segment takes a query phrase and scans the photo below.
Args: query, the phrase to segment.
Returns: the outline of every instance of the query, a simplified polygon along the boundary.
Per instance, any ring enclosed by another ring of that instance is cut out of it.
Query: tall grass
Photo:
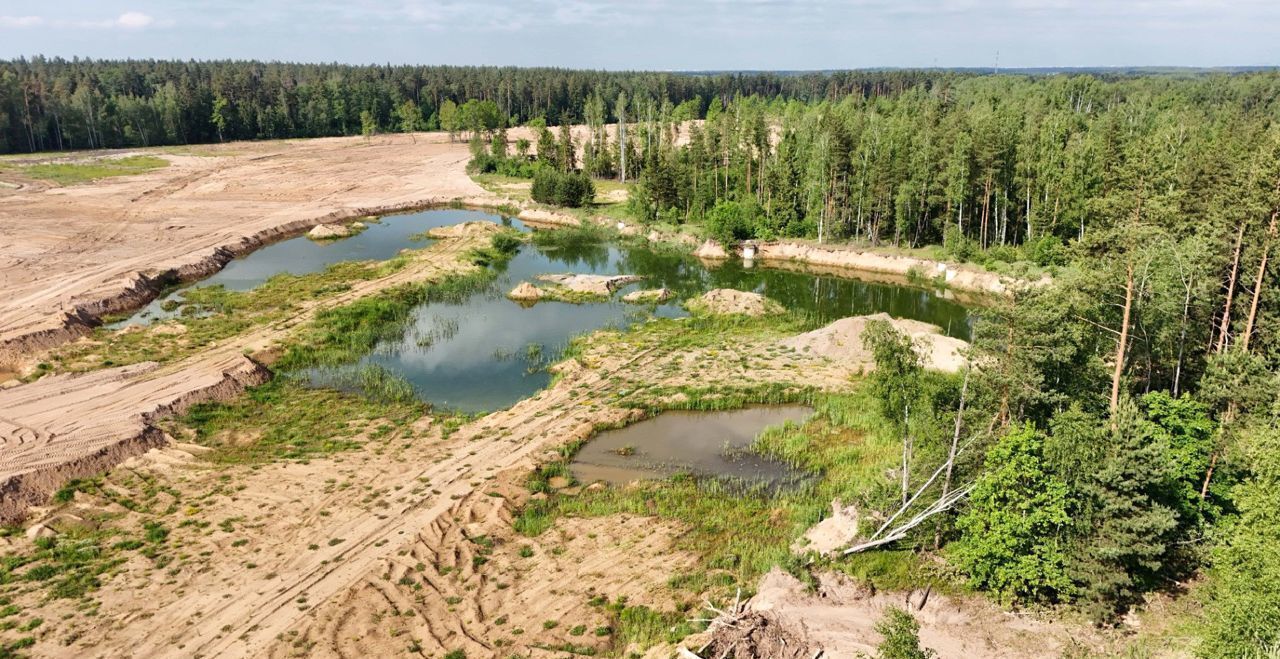
[[[451,277],[435,283],[408,284],[384,291],[378,295],[357,300],[347,305],[318,312],[312,323],[293,339],[276,367],[285,370],[341,365],[354,362],[368,353],[380,342],[402,341],[415,308],[423,304],[440,303],[459,303],[491,286],[494,276],[493,271],[486,270],[469,274]]]

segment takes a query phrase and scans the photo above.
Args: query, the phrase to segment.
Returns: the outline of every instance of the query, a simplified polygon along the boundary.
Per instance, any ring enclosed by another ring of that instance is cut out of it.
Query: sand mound
[[[481,236],[498,232],[502,229],[495,223],[483,221],[472,221],[453,225],[431,229],[427,233],[428,237],[437,239],[476,236]]]
[[[663,288],[634,291],[623,296],[622,301],[627,303],[640,304],[647,304],[667,302],[675,296],[674,292],[664,287]]]
[[[528,282],[522,282],[508,293],[508,298],[517,301],[538,301],[542,296],[542,290]]]
[[[919,620],[921,645],[934,650],[942,657],[1057,657],[1079,632],[1064,625],[1009,615],[986,601],[945,596],[925,590],[875,592],[840,574],[817,573],[818,588],[811,590],[792,576],[776,568],[761,579],[756,596],[747,603],[745,613],[730,626],[685,639],[686,647],[697,648],[707,644],[699,656],[744,658],[767,657],[854,657],[874,653],[882,637],[873,629],[891,607],[906,608]]]
[[[712,314],[739,314],[751,316],[761,316],[767,313],[779,313],[784,310],[780,304],[759,294],[731,289],[715,289],[704,294],[698,298],[689,302],[687,306],[692,310]]]
[[[858,509],[852,505],[846,506],[837,498],[831,505],[831,515],[823,519],[807,530],[803,536],[792,545],[792,551],[798,554],[811,551],[824,555],[832,555],[851,544],[860,534],[860,518]]]
[[[536,276],[538,280],[558,285],[568,290],[578,293],[607,297],[622,286],[643,280],[642,278],[634,275],[601,275],[579,274],[545,274]]]
[[[701,259],[716,260],[728,259],[729,255],[723,246],[711,239],[707,239],[694,253],[694,256]]]
[[[891,318],[886,312],[872,315],[844,318],[819,329],[783,340],[780,344],[804,354],[822,356],[865,370],[875,366],[871,350],[863,344],[862,336],[869,322],[878,320],[888,322],[898,331],[910,336],[923,357],[925,368],[951,373],[960,370],[965,362],[962,351],[969,347],[968,343],[962,340],[942,335],[939,327],[918,321]]]
[[[319,224],[312,228],[306,235],[313,240],[324,240],[344,238],[352,235],[352,231],[346,226],[334,224]]]

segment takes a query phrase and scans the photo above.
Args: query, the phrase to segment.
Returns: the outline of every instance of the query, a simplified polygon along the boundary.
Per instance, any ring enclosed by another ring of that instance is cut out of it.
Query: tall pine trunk
[[[1236,287],[1245,228],[1245,223],[1242,222],[1239,228],[1234,250],[1233,262],[1227,290],[1223,313],[1220,326],[1216,351],[1220,354],[1224,352],[1229,334],[1234,292]]]
[[[1280,217],[1280,206],[1276,206],[1271,215],[1267,233],[1263,244],[1261,258],[1253,289],[1251,304],[1245,327],[1241,339],[1241,350],[1248,352],[1250,339],[1255,323],[1262,290],[1268,265],[1270,251],[1277,234],[1277,222]],[[1280,179],[1277,179],[1276,193],[1280,195]]]

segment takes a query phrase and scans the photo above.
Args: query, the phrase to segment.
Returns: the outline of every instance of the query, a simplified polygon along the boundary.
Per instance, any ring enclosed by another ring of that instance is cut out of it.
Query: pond
[[[544,369],[575,336],[603,328],[624,328],[651,316],[676,317],[686,315],[680,302],[715,288],[732,288],[759,292],[791,308],[811,313],[823,322],[879,311],[936,324],[952,335],[967,339],[972,321],[964,306],[922,289],[768,268],[747,268],[733,261],[711,268],[689,255],[623,244],[575,243],[550,246],[526,244],[501,270],[492,284],[460,304],[429,304],[416,309],[409,328],[399,340],[383,343],[351,369],[375,364],[405,378],[425,400],[438,407],[470,413],[505,408],[547,386],[552,376]],[[548,301],[525,307],[505,298],[514,286],[546,273],[631,274],[643,277],[645,281],[624,288],[611,301],[583,304]],[[666,287],[678,294],[672,302],[650,308],[621,303],[620,297],[631,289]],[[352,381],[344,373],[318,372],[312,375],[318,385]],[[496,216],[474,212],[468,219],[502,220]]]
[[[787,422],[800,423],[813,414],[813,408],[797,405],[770,405],[727,411],[670,411],[620,429],[603,432],[588,441],[577,454],[570,466],[572,474],[581,483],[603,482],[616,486],[638,480],[664,479],[682,473],[698,477],[718,478],[750,486],[763,486],[769,489],[789,486],[804,480],[805,474],[786,464],[746,451],[765,428]]]
[[[177,310],[166,310],[190,288],[220,285],[231,291],[247,291],[256,288],[274,275],[285,273],[299,275],[320,272],[330,265],[345,261],[390,259],[404,249],[425,246],[430,240],[413,240],[414,236],[430,229],[460,223],[474,218],[474,212],[459,210],[434,210],[426,212],[389,216],[375,222],[366,222],[367,228],[354,236],[342,240],[317,241],[301,236],[268,245],[227,263],[220,271],[194,284],[173,290],[153,301],[130,317],[107,326],[114,330],[130,325],[145,325],[176,316]]]
[[[358,363],[338,369],[315,370],[307,375],[319,386],[353,381],[346,371],[376,364],[412,383],[420,397],[438,407],[470,413],[505,408],[545,387],[551,378],[545,368],[575,336],[606,327],[623,328],[652,316],[675,317],[686,315],[680,302],[717,287],[755,291],[826,322],[849,316],[881,312],[936,324],[947,334],[968,340],[973,319],[966,307],[931,290],[799,271],[745,266],[735,260],[711,267],[687,254],[627,244],[555,241],[554,245],[525,244],[511,260],[500,267],[493,282],[460,303],[432,303],[417,308],[402,338],[380,344]],[[465,210],[430,210],[384,217],[354,237],[320,244],[303,236],[273,244],[229,263],[222,271],[192,286],[222,285],[234,290],[250,290],[277,273],[308,274],[340,261],[390,258],[404,248],[421,247],[430,242],[411,239],[427,229],[470,221],[492,221],[527,230],[519,221],[484,212]],[[520,283],[548,273],[631,274],[645,278],[605,302],[581,304],[545,301],[526,307],[506,299],[506,293]],[[677,299],[654,308],[623,304],[619,298],[628,290],[660,287],[676,291]],[[163,300],[158,300],[119,325],[150,323],[178,312],[162,310]],[[185,289],[177,289],[164,299],[180,297]]]

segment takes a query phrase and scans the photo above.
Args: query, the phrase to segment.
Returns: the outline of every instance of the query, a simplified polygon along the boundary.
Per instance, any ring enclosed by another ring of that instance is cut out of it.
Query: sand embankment
[[[104,315],[131,310],[149,302],[163,285],[209,276],[232,259],[273,241],[300,234],[316,225],[458,200],[484,205],[497,200],[466,176],[467,147],[440,134],[425,134],[413,140],[407,135],[230,144],[199,148],[200,157],[175,150],[147,151],[168,159],[171,166],[146,173],[72,186],[29,185],[15,190],[0,190],[0,286],[7,292],[0,301],[0,370],[12,370],[35,353],[80,336]]]
[[[0,523],[20,519],[28,506],[41,503],[68,480],[99,472],[163,442],[163,437],[152,422],[166,414],[179,413],[198,402],[230,399],[248,387],[265,381],[271,373],[245,355],[269,349],[321,309],[338,306],[398,285],[418,281],[434,280],[476,268],[465,256],[470,250],[487,245],[492,234],[500,230],[496,224],[485,224],[481,229],[442,239],[417,253],[407,266],[383,278],[353,282],[349,291],[302,305],[294,315],[220,342],[186,359],[161,366],[150,362],[83,374],[47,376],[31,383],[0,390],[0,488]]]

